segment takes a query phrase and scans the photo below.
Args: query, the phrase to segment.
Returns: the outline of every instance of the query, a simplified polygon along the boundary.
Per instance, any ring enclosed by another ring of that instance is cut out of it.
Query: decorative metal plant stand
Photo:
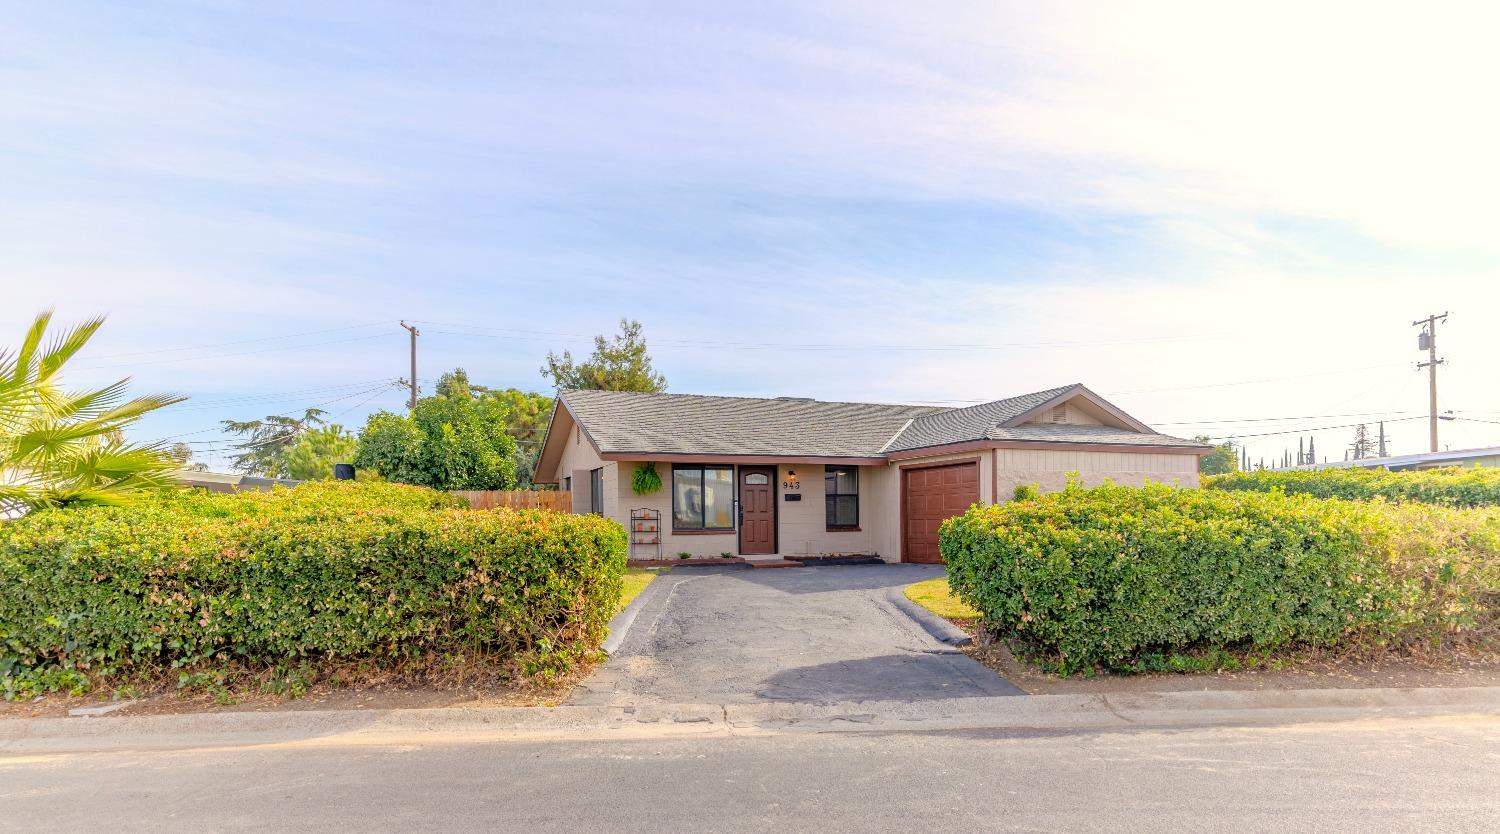
[[[630,559],[661,559],[661,511],[645,508],[633,509],[630,518]]]

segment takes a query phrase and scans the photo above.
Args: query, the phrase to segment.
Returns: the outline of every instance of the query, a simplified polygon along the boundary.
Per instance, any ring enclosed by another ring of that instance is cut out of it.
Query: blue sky
[[[1468,419],[1444,425],[1451,446],[1500,445],[1495,375],[1500,249],[1493,227],[1500,131],[1487,87],[1500,68],[1483,35],[1497,20],[1483,4],[1424,5],[1419,16],[1346,5],[1263,4],[1237,12],[1194,4],[1070,4],[1065,11],[1026,3],[597,3],[562,9],[519,3],[101,3],[11,4],[0,32],[0,333],[17,334],[35,311],[53,305],[63,321],[105,311],[111,322],[74,373],[79,384],[130,373],[141,390],[182,391],[194,399],[146,422],[141,437],[192,440],[205,461],[223,463],[216,423],[322,405],[349,426],[403,398],[376,385],[406,373],[404,319],[421,321],[420,378],[460,364],[483,383],[543,389],[537,370],[548,349],[580,351],[623,316],[641,319],[673,391],[960,403],[1082,381],[1166,432],[1250,435],[1252,456],[1275,457],[1303,431],[1386,417],[1398,452],[1422,449],[1425,396],[1411,319],[1450,308],[1442,407]],[[1317,442],[1337,458],[1350,430],[1326,428]]]

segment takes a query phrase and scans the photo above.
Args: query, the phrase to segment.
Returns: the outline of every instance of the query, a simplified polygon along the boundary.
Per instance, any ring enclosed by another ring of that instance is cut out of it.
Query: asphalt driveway
[[[866,700],[924,700],[1025,694],[956,649],[938,642],[888,600],[890,590],[943,574],[940,565],[872,565],[760,570],[740,568],[680,568],[655,580],[624,642],[604,665],[574,692],[568,703],[588,705],[627,705],[645,703],[749,703],[763,701],[836,702]]]

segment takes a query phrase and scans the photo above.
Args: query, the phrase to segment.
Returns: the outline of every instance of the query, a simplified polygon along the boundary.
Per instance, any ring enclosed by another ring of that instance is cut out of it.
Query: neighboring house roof
[[[1206,452],[1209,447],[1194,441],[1158,434],[1085,388],[1075,384],[963,408],[819,401],[802,398],[756,398],[585,390],[560,392],[538,469],[549,473],[558,463],[562,440],[554,440],[559,413],[565,413],[606,460],[636,457],[699,456],[841,459],[880,462],[894,455],[911,457],[915,451],[964,444],[1022,442],[1173,448]],[[1106,425],[1029,423],[1052,406],[1081,399]]]
[[[303,482],[295,479],[269,478],[237,474],[220,473],[192,470],[180,470],[172,473],[172,477],[182,485],[204,489],[209,492],[228,493],[243,491],[269,491],[274,485],[295,486]]]
[[[1500,458],[1500,447],[1483,448],[1446,451],[1333,462],[1294,467],[1300,469],[1313,470],[1335,468],[1409,468],[1426,466],[1461,465],[1467,462],[1479,462],[1492,458]]]

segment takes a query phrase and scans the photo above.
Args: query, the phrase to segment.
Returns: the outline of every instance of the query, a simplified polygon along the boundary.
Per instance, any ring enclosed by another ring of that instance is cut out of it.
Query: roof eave
[[[854,465],[884,465],[888,460],[883,456],[843,456],[833,455],[717,453],[638,451],[616,451],[600,452],[601,460],[617,462],[628,461],[685,462],[703,463],[726,462],[747,464],[796,463],[815,463]]]
[[[1213,453],[1212,447],[1196,445],[1179,445],[1139,444],[1080,441],[1021,440],[977,440],[900,450],[887,454],[891,462],[969,451],[992,449],[1047,449],[1054,450],[1134,452],[1150,454],[1191,454],[1201,457]]]
[[[563,410],[563,403],[560,391],[558,396],[554,398],[547,428],[533,468],[534,472],[533,483],[550,484],[557,484],[557,463],[561,455],[560,448],[550,465],[550,478],[548,478],[548,454],[553,445],[553,440],[559,411]]]

